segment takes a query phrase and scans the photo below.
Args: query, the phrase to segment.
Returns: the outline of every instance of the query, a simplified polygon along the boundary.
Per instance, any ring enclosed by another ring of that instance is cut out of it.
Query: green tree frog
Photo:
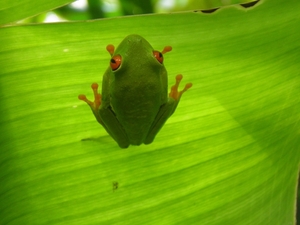
[[[179,84],[182,79],[182,74],[176,75],[176,81],[168,96],[168,81],[167,72],[163,63],[163,55],[173,49],[167,45],[162,52],[154,50],[150,44],[143,37],[134,34],[126,37],[115,50],[114,45],[109,45],[105,48],[111,54],[110,65],[104,74],[102,84],[102,94],[98,94],[98,84],[94,82],[91,86],[94,94],[94,101],[88,100],[85,95],[79,95],[78,98],[86,102],[91,108],[93,113],[97,120],[117,143],[122,148],[126,148],[130,145],[150,144],[153,140],[166,121],[174,112],[178,104],[183,93],[189,89],[192,85],[191,83],[186,84],[183,90],[178,91]]]

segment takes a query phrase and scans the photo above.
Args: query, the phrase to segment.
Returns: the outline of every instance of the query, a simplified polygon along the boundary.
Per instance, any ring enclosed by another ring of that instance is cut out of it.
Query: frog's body
[[[116,50],[116,53],[123,51],[122,64],[116,72],[111,72],[111,68],[108,69],[104,75],[102,87],[102,104],[100,107],[100,111],[111,106],[112,109],[128,137],[130,144],[139,145],[143,143],[158,112],[161,106],[167,102],[167,73],[165,67],[156,60],[153,56],[153,49],[145,39],[136,35],[131,35],[131,37],[124,40]],[[127,55],[131,57],[123,57]]]
[[[167,72],[163,64],[163,54],[171,50],[171,47],[166,47],[162,53],[155,51],[147,41],[142,37],[138,35],[128,35],[114,52],[114,48],[111,44],[107,48],[112,57],[110,66],[106,71],[103,77],[102,90],[102,96],[96,92],[99,85],[93,84],[92,86],[95,96],[95,101],[91,102],[82,95],[79,96],[80,99],[86,101],[91,107],[98,121],[122,148],[126,148],[130,145],[139,145],[143,143],[147,144],[151,143],[162,126],[175,110],[183,92],[190,88],[192,84],[187,84],[184,90],[179,93],[177,89],[182,76],[178,74],[176,84],[172,89],[168,98],[168,85]]]

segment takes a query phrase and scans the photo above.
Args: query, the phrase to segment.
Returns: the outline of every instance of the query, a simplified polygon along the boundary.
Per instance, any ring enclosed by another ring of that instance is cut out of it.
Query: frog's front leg
[[[91,86],[91,87],[93,91],[94,97],[94,101],[92,101],[88,100],[86,96],[82,94],[78,96],[78,99],[83,101],[87,103],[90,107],[95,117],[99,123],[103,126],[104,126],[104,124],[101,118],[100,119],[99,111],[102,100],[102,96],[99,92],[98,94],[98,85],[97,83],[93,83]]]
[[[110,135],[118,144],[121,148],[127,148],[129,145],[129,141],[125,132],[121,125],[117,119],[114,113],[111,109],[110,107],[102,107],[102,96],[98,91],[98,84],[94,82],[91,86],[92,89],[94,94],[94,101],[91,101],[87,99],[85,95],[79,95],[78,98],[83,101],[87,103],[90,107],[94,115],[97,120],[105,129]]]
[[[192,83],[190,83],[186,84],[183,90],[179,91],[178,90],[179,85],[183,77],[180,73],[179,75],[176,76],[176,81],[175,85],[172,86],[170,91],[169,96],[168,102],[162,105],[152,125],[146,138],[144,142],[144,144],[148,144],[152,143],[155,137],[164,124],[167,120],[175,111],[178,104],[183,93],[189,89],[192,85]]]

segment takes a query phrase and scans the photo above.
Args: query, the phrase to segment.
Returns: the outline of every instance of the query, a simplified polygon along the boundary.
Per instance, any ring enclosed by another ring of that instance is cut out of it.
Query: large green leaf
[[[234,7],[220,9],[216,14],[208,15],[196,12],[128,17],[85,22],[15,26],[0,29],[0,60],[1,64],[0,85],[0,134],[1,149],[0,154],[0,224],[20,225],[65,224],[196,224],[273,225],[294,224],[296,190],[299,162],[300,70],[300,26],[300,1],[272,0],[263,2],[254,9],[245,11]],[[195,85],[183,97],[177,110],[150,145],[120,149],[95,120],[88,107],[77,99],[77,94],[86,93],[91,97],[90,83],[101,82],[101,77],[108,65],[109,56],[104,47],[110,43],[117,45],[129,33],[137,33],[145,37],[159,51],[166,45],[171,45],[174,50],[164,56],[169,75],[171,85],[174,81],[174,76],[179,73],[184,74],[184,82],[191,82]],[[118,189],[113,190],[114,182],[118,182]],[[92,137],[93,141],[80,141]]]
[[[0,9],[0,26],[7,23],[11,22],[15,22],[18,20],[29,17],[37,15],[42,12],[48,11],[68,3],[73,1],[71,0],[50,0],[52,1],[46,0],[33,1],[25,0],[12,1],[10,0],[1,0]]]

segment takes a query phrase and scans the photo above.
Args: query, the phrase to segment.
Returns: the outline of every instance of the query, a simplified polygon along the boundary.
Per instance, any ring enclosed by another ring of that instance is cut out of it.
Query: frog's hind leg
[[[162,105],[150,129],[148,134],[144,141],[144,144],[148,144],[152,143],[155,137],[164,124],[174,111],[174,107],[176,107],[176,103],[173,98],[169,98],[169,100],[166,104]]]
[[[118,144],[121,148],[128,148],[129,144],[130,146],[129,140],[125,132],[120,123],[117,119],[113,111],[109,108],[100,108],[99,113],[100,116],[102,121],[105,121],[102,125],[111,136]]]

